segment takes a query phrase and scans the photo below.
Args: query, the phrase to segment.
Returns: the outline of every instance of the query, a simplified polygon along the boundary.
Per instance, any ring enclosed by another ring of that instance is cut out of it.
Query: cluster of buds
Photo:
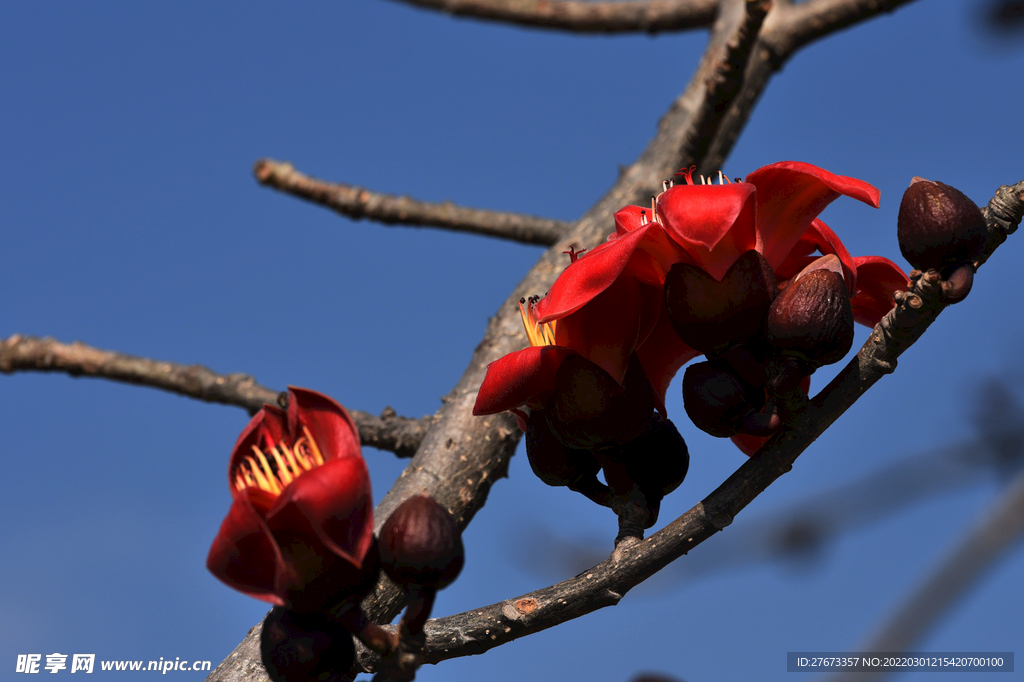
[[[815,259],[779,289],[773,272],[762,255],[752,249],[737,260],[720,282],[693,266],[677,263],[668,274],[665,286],[666,304],[674,326],[683,341],[706,356],[707,360],[687,367],[683,381],[684,408],[694,424],[707,433],[720,437],[746,436],[767,437],[783,424],[786,411],[778,409],[807,386],[807,379],[818,367],[839,361],[851,348],[854,335],[854,317],[841,263],[834,254]]]
[[[274,605],[264,622],[260,641],[263,664],[273,682],[338,679],[354,665],[354,635],[390,664],[414,647],[432,607],[434,592],[453,581],[465,563],[460,532],[451,515],[432,498],[417,495],[400,505],[384,524],[379,542],[374,536],[370,482],[355,426],[345,409],[324,394],[291,387],[279,406],[266,405],[247,425],[235,445],[229,464],[229,480],[234,501],[213,543],[206,563],[210,571],[229,586]],[[365,618],[359,605],[377,583],[381,569],[409,595],[410,605],[396,638]],[[406,679],[411,679],[419,660],[404,658],[400,666]]]
[[[571,262],[544,297],[520,301],[530,346],[489,364],[474,410],[478,416],[511,410],[525,432],[530,466],[545,483],[569,487],[618,512],[621,538],[654,524],[662,497],[680,484],[690,463],[687,449],[665,410],[665,393],[674,375],[684,364],[703,354],[707,359],[686,370],[683,389],[686,412],[699,427],[718,436],[730,436],[749,455],[784,422],[806,393],[808,376],[819,366],[838,361],[851,348],[854,322],[873,326],[894,306],[894,293],[907,287],[908,278],[898,266],[883,257],[852,257],[834,232],[816,217],[830,202],[844,194],[877,208],[879,191],[867,183],[803,163],[785,162],[766,166],[735,182],[720,174],[716,185],[706,178],[695,181],[692,167],[681,172],[686,184],[667,183],[649,207],[627,206],[615,214],[615,232],[588,253],[569,251]]]

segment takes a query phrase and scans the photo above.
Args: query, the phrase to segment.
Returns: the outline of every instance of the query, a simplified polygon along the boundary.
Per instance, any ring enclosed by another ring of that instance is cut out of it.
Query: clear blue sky
[[[21,332],[257,377],[266,386],[298,385],[328,393],[347,406],[376,413],[388,405],[409,417],[432,413],[461,374],[487,322],[541,249],[438,231],[356,223],[257,185],[250,167],[261,156],[291,161],[305,173],[387,192],[566,219],[578,217],[642,149],[699,58],[705,34],[581,38],[455,19],[382,0],[299,3],[8,3],[0,20],[0,250],[0,338]],[[265,611],[264,605],[222,586],[203,567],[210,542],[230,504],[225,472],[230,448],[249,417],[237,408],[204,404],[154,390],[62,375],[0,375],[3,480],[0,571],[7,593],[0,629],[0,679],[12,678],[17,653],[95,653],[98,659],[223,659]],[[997,186],[1024,178],[1020,117],[1024,50],[994,44],[975,29],[972,0],[924,0],[800,52],[772,82],[724,170],[735,177],[777,160],[803,160],[869,181],[882,190],[880,210],[841,199],[823,216],[855,255],[882,254],[902,263],[894,235],[899,198],[913,175],[943,180],[984,204]],[[784,680],[786,651],[853,651],[982,512],[999,487],[994,479],[922,504],[839,541],[811,566],[765,565],[697,579],[667,579],[628,596],[619,606],[488,653],[421,670],[421,680],[625,680],[645,669],[694,681]],[[1024,237],[1015,236],[979,274],[971,298],[946,312],[898,368],[801,457],[796,467],[738,517],[734,529],[812,493],[855,479],[897,458],[974,437],[970,419],[977,382],[994,373],[1019,386],[1024,378],[1020,269]],[[578,496],[541,485],[520,452],[467,532],[467,570],[436,604],[440,616],[511,597],[571,576],[567,569],[539,568],[533,556],[557,554],[561,537],[610,550],[615,518]],[[1014,650],[1024,639],[1024,552],[1018,547],[919,648],[926,651]],[[685,425],[677,381],[668,398],[692,450],[691,476],[662,506],[663,523],[692,506],[744,461],[740,452]],[[365,450],[378,500],[402,468],[391,453]]]

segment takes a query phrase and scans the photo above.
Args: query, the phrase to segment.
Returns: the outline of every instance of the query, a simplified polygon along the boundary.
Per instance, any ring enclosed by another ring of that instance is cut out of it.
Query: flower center
[[[248,487],[255,486],[275,496],[279,495],[285,487],[303,473],[324,464],[324,458],[317,444],[307,428],[302,426],[303,434],[290,449],[284,441],[275,445],[268,439],[264,450],[252,445],[253,454],[244,458],[236,468],[234,482],[236,489],[241,491]]]
[[[680,175],[684,177],[686,184],[691,185],[695,185],[694,174],[697,165],[693,165],[688,168],[682,168],[673,175]],[[732,181],[719,169],[718,174],[719,184],[732,184]],[[705,185],[714,185],[713,176],[706,177],[700,174],[700,184]],[[670,187],[673,181],[669,180],[664,182]],[[741,178],[736,178],[735,182],[741,182]]]
[[[555,345],[555,321],[542,324],[538,322],[534,309],[536,304],[540,300],[540,296],[532,296],[528,298],[520,298],[519,307],[525,330],[531,346],[540,346]]]

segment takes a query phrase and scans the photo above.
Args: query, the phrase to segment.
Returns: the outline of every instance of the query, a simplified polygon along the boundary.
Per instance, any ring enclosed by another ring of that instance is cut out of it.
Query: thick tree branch
[[[252,376],[240,373],[220,375],[201,365],[182,365],[99,349],[80,343],[64,344],[53,339],[15,335],[0,341],[0,372],[10,374],[19,371],[63,372],[72,376],[93,377],[152,387],[209,402],[238,406],[254,414],[266,403],[276,403],[278,392],[258,384]],[[430,422],[429,418],[411,419],[398,416],[389,408],[379,417],[357,410],[348,410],[359,431],[362,444],[396,453],[401,457],[412,457]]]
[[[732,523],[734,517],[780,476],[791,470],[796,458],[877,381],[895,370],[898,357],[920,337],[946,306],[937,272],[912,272],[910,289],[897,297],[896,305],[878,324],[856,356],[819,394],[755,455],[701,502],[657,533],[637,544],[616,550],[608,560],[574,578],[527,595],[427,623],[427,641],[423,652],[428,662],[482,653],[486,650],[617,603],[626,592]],[[1024,180],[1009,191],[999,191],[1006,200],[1001,218],[1016,226],[1024,213]],[[363,651],[361,662],[366,668],[376,664],[373,656]],[[998,232],[1008,231],[990,217],[989,226]]]
[[[365,218],[387,224],[436,227],[453,231],[473,233],[525,243],[550,246],[570,231],[571,223],[525,215],[468,208],[449,203],[433,203],[418,201],[409,197],[376,193],[357,186],[333,183],[314,178],[295,170],[291,164],[262,158],[254,165],[254,174],[260,183],[289,194],[324,206],[353,219]]]
[[[525,26],[589,33],[610,33],[679,31],[710,26],[715,17],[718,0],[652,0],[601,2],[589,2],[578,0],[399,0],[404,3],[465,17],[510,23]]]

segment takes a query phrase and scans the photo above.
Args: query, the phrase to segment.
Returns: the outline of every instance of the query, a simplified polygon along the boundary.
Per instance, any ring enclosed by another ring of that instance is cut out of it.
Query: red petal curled
[[[276,444],[283,440],[287,429],[287,419],[285,411],[273,405],[266,404],[250,421],[243,430],[235,444],[230,457],[228,471],[229,487],[234,498],[238,499],[240,494],[235,485],[233,476],[240,461],[253,453],[252,446],[259,448],[268,440]]]
[[[736,183],[724,185],[677,185],[660,195],[657,202],[659,217],[669,235],[711,276],[719,280],[740,255],[755,247],[755,187],[746,183]]]
[[[344,408],[328,396],[315,391],[289,386],[290,397],[287,416],[289,432],[293,443],[303,436],[302,426],[308,428],[326,460],[355,456],[361,457],[361,446],[357,430],[350,416]]]
[[[498,413],[531,403],[535,399],[533,407],[540,407],[547,396],[556,386],[555,376],[558,368],[566,357],[579,354],[573,349],[555,346],[535,346],[508,354],[489,364],[474,406],[473,414],[478,416]]]
[[[231,587],[255,598],[283,607],[286,603],[275,591],[275,578],[282,563],[280,551],[269,530],[255,507],[266,505],[269,494],[257,488],[250,487],[237,495],[212,544],[207,560],[207,568],[216,577]],[[258,498],[254,504],[251,497]]]
[[[894,305],[894,292],[905,291],[909,284],[909,279],[899,266],[884,257],[869,256],[855,258],[858,277],[858,288],[851,301],[855,321],[873,328]]]
[[[284,530],[304,534],[306,528],[310,528],[317,541],[333,554],[349,562],[354,568],[360,568],[372,541],[373,521],[370,479],[363,458],[351,456],[330,461],[300,476],[286,487],[267,516],[267,526],[275,537],[280,537]],[[285,563],[296,561],[297,557],[290,557],[287,548],[281,548]]]
[[[599,366],[621,385],[631,356],[638,342],[644,309],[640,293],[641,285],[633,278],[622,276],[577,311],[558,320],[555,336],[556,344],[561,347],[571,348],[588,360]],[[648,332],[655,320],[651,318]]]
[[[651,226],[644,226],[613,240],[603,243],[568,266],[558,278],[547,295],[537,305],[535,309],[538,321],[542,323],[561,318],[578,310],[617,280],[637,247]]]
[[[653,221],[650,208],[628,205],[616,212],[614,218],[616,229],[616,235],[622,235],[635,230]]]
[[[825,207],[841,195],[849,196],[878,208],[879,190],[868,183],[851,177],[836,175],[811,164],[796,162],[782,162],[766,166],[748,175],[745,181],[757,187],[757,216],[756,220],[757,248],[775,269],[783,263],[812,222]]]

